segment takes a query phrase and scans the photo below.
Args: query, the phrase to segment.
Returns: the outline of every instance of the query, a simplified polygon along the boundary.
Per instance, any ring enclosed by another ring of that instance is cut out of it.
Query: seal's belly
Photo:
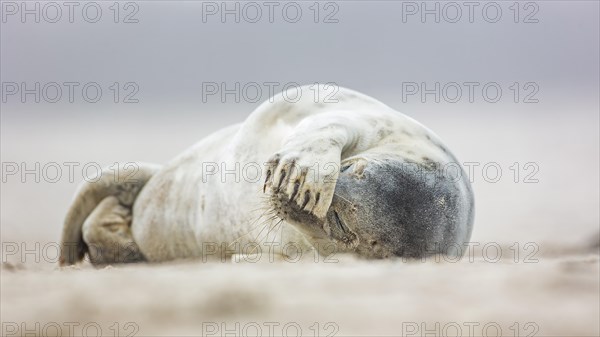
[[[149,261],[161,261],[179,258],[186,258],[199,256],[202,252],[199,237],[205,231],[205,227],[217,225],[203,221],[207,214],[215,213],[209,210],[217,206],[213,201],[219,199],[222,192],[219,188],[211,187],[206,181],[207,177],[202,170],[212,163],[222,162],[221,156],[230,139],[238,129],[237,125],[219,131],[201,141],[168,164],[149,180],[137,198],[133,208],[132,234],[141,251]]]
[[[204,139],[168,164],[147,183],[134,204],[132,227],[132,234],[141,251],[149,261],[159,261],[204,256],[214,251],[215,244],[218,251],[215,255],[234,253],[236,249],[255,241],[264,217],[260,217],[264,199],[262,192],[265,160],[280,146],[281,140],[291,126],[286,123],[273,125],[261,134],[240,133],[238,126],[226,128]],[[265,235],[269,230],[265,230],[258,237]]]

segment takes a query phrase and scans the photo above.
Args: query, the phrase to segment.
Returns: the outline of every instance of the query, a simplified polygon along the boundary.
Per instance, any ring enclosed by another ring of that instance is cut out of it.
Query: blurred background
[[[313,83],[331,83],[363,92],[418,120],[438,134],[471,174],[477,204],[472,242],[496,242],[505,247],[533,243],[543,251],[586,251],[588,246],[598,245],[599,217],[599,3],[595,1],[508,1],[463,3],[390,1],[286,2],[206,2],[192,1],[76,2],[72,14],[63,3],[2,1],[0,56],[2,91],[0,129],[2,170],[0,231],[5,261],[9,244],[58,242],[63,218],[79,182],[96,167],[131,161],[165,163],[197,141],[220,128],[243,121],[273,90]],[[197,328],[197,317],[240,317],[248,311],[277,313],[278,320],[303,319],[307,322],[326,311],[348,333],[397,333],[395,312],[425,319],[499,320],[498,312],[514,314],[505,320],[505,335],[515,318],[525,315],[543,325],[543,335],[593,335],[598,333],[598,257],[569,267],[484,265],[481,269],[419,266],[412,268],[373,264],[319,269],[306,279],[291,266],[268,267],[260,277],[251,266],[233,271],[221,266],[207,266],[209,277],[196,268],[194,274],[164,266],[144,291],[134,285],[148,280],[131,269],[122,270],[124,279],[110,274],[49,274],[37,280],[15,274],[8,279],[3,269],[3,313],[14,320],[44,319],[51,312],[59,319],[89,320],[96,315],[112,320],[111,312],[128,313],[144,324],[146,335],[160,331],[173,335],[170,323]],[[204,288],[176,296],[162,288],[185,279],[202,283]],[[98,299],[89,298],[83,286],[90,277],[99,278]],[[53,270],[53,261],[27,259],[28,269]],[[365,291],[364,282],[378,285],[359,297],[348,298],[339,286],[346,283],[352,293]],[[108,294],[121,287],[128,287],[127,305]],[[38,302],[35,291],[27,293],[21,286],[54,291]],[[247,283],[231,290],[229,281],[242,273]],[[249,285],[269,279],[274,292]],[[287,284],[294,283],[299,295],[289,297]],[[147,293],[159,297],[161,303],[150,304]],[[52,310],[69,307],[63,317]],[[382,278],[395,280],[393,284],[381,284]],[[487,290],[474,290],[483,283],[488,285]],[[311,291],[319,287],[328,294]],[[564,277],[578,276],[577,282]]]
[[[523,241],[576,242],[599,230],[598,131],[599,50],[598,3],[594,1],[498,2],[477,2],[469,16],[469,7],[460,2],[457,6],[442,2],[410,2],[370,1],[280,3],[276,6],[263,3],[208,2],[182,1],[171,4],[159,0],[114,5],[106,1],[87,7],[81,2],[69,17],[69,8],[59,3],[62,14],[58,20],[56,8],[43,2],[22,3],[3,2],[1,53],[3,93],[1,121],[2,186],[1,199],[2,240],[58,240],[63,217],[86,162],[106,166],[116,162],[140,161],[164,163],[217,128],[240,122],[269,95],[269,82],[277,93],[287,86],[329,82],[366,93],[425,124],[439,135],[462,162],[471,164],[477,207],[473,240],[504,242]],[[36,104],[34,93],[22,96],[21,83],[34,92],[37,81],[40,102]],[[71,182],[67,162],[76,162]],[[56,180],[55,165],[44,166],[56,162],[63,174]],[[103,90],[96,103],[87,103],[95,99],[96,86]],[[56,90],[53,81],[61,87],[62,96],[56,100]],[[205,89],[217,83],[219,91],[213,94]],[[221,87],[234,91],[221,99]],[[74,82],[71,104],[67,82]],[[36,172],[20,178],[25,168]],[[475,82],[470,98],[468,82]],[[87,97],[81,92],[87,83]],[[462,93],[457,99],[457,84]],[[501,177],[495,178],[499,166]]]

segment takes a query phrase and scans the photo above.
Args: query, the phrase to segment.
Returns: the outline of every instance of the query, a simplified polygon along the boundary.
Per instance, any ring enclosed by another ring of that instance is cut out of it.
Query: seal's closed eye
[[[328,233],[332,239],[337,240],[343,243],[348,247],[352,246],[356,240],[356,236],[346,225],[336,210],[331,210],[329,213],[330,215],[328,219],[330,229],[330,233]]]
[[[345,165],[342,165],[341,170],[340,168],[340,172],[342,172],[342,173],[348,170],[352,165],[353,164],[349,164]]]

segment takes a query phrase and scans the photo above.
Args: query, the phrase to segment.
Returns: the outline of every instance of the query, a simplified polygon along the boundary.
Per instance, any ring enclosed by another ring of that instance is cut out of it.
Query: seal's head
[[[279,205],[287,210],[286,221],[295,226],[321,254],[332,254],[331,244],[334,244],[337,252],[350,252],[366,258],[419,257],[440,253],[451,255],[462,255],[471,233],[474,211],[473,195],[469,183],[460,167],[456,166],[460,175],[440,174],[440,170],[431,170],[431,166],[401,160],[367,161],[362,159],[342,166],[335,188],[335,194],[325,219],[319,219],[309,212],[297,210],[293,203]]]

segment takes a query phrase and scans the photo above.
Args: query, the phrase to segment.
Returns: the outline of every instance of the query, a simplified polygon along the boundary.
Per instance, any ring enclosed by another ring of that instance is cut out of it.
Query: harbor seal
[[[294,103],[279,94],[260,105],[243,123],[224,128],[205,138],[164,166],[138,163],[120,171],[118,176],[106,169],[98,182],[83,182],[64,221],[60,265],[76,264],[88,253],[93,264],[148,261],[157,262],[186,258],[228,257],[267,249],[274,254],[286,256],[290,245],[325,256],[334,252],[344,252],[370,259],[401,257],[420,257],[438,253],[460,255],[454,247],[462,247],[470,238],[474,216],[474,199],[469,180],[454,156],[434,133],[413,119],[366,95],[339,87],[332,103],[314,99],[331,94],[331,86],[319,85],[317,89],[306,86],[297,88],[301,95]]]

